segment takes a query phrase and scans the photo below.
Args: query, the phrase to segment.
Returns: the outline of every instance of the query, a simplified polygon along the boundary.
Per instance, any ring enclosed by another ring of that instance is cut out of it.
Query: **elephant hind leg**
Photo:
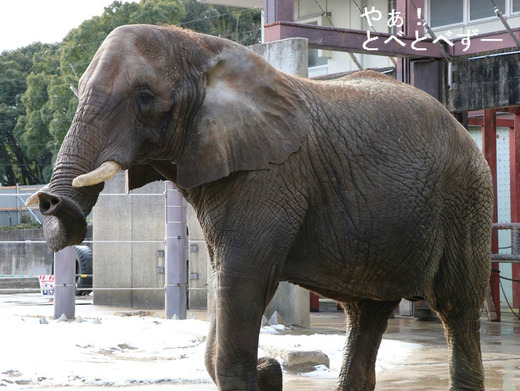
[[[450,391],[460,391],[465,390],[480,391],[484,390],[484,372],[482,363],[480,343],[480,324],[482,301],[476,299],[479,294],[476,290],[462,283],[458,295],[453,291],[449,298],[444,291],[442,296],[428,301],[433,309],[437,312],[443,324],[448,346],[449,354],[450,386]]]
[[[386,329],[389,317],[398,305],[400,301],[375,301],[366,299],[353,303],[347,303],[343,304],[347,318],[347,339],[345,347],[344,359],[336,391],[352,390],[361,391],[370,391],[375,389],[375,366],[377,354],[382,338],[383,333]]]
[[[480,308],[450,310],[442,309],[440,310],[432,306],[438,313],[443,323],[449,351],[450,381],[450,391],[460,391],[465,390],[480,391],[484,391],[484,373],[481,359],[480,338]]]
[[[489,281],[490,268],[491,264],[487,246],[482,245],[486,241],[478,242],[477,229],[468,231],[468,241],[461,241],[459,235],[458,247],[453,247],[444,256],[434,284],[434,297],[425,297],[430,305],[438,314],[443,323],[449,351],[450,391],[468,390],[477,391],[484,390],[484,374],[482,362],[480,343],[480,325],[481,311]]]

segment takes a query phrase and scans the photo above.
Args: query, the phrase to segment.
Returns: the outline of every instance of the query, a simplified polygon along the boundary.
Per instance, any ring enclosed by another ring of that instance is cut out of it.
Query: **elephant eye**
[[[154,98],[153,94],[149,91],[141,91],[138,96],[139,105],[142,107],[144,107],[148,106],[152,104],[154,100]]]

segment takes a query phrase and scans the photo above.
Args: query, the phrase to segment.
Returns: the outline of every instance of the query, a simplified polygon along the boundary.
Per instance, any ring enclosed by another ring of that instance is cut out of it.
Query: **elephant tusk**
[[[39,200],[38,193],[33,193],[25,202],[25,206],[28,207],[34,206],[38,204],[39,204]]]
[[[25,206],[28,207],[34,206],[39,204],[39,193],[43,191],[45,192],[49,190],[49,185],[47,184],[39,190],[30,196],[25,202]]]
[[[95,185],[106,181],[110,179],[116,175],[122,168],[120,164],[113,161],[106,161],[99,167],[93,171],[75,178],[72,183],[72,187],[82,187]]]

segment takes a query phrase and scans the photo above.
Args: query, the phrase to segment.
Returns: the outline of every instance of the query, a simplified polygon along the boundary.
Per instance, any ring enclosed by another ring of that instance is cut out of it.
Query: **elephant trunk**
[[[40,211],[44,217],[43,228],[46,241],[51,250],[58,251],[68,246],[81,243],[86,235],[86,217],[90,212],[95,204],[99,194],[103,188],[103,181],[80,182],[81,187],[74,187],[73,182],[76,178],[84,176],[94,170],[99,154],[99,145],[93,145],[85,141],[84,135],[90,126],[75,119],[66,137],[58,154],[55,167],[49,185],[37,193]],[[97,139],[89,136],[89,140]]]

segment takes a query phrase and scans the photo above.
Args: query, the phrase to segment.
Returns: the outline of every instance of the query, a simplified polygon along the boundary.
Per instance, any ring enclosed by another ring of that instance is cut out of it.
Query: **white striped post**
[[[187,230],[186,201],[182,195],[172,182],[166,182],[165,196],[166,200],[165,255],[165,311],[166,319],[170,319],[176,315],[178,319],[186,319],[187,303],[187,242]]]
[[[69,319],[75,318],[75,255],[75,246],[69,246],[54,254],[54,273],[55,277],[54,288],[54,318],[57,319],[64,314]]]

